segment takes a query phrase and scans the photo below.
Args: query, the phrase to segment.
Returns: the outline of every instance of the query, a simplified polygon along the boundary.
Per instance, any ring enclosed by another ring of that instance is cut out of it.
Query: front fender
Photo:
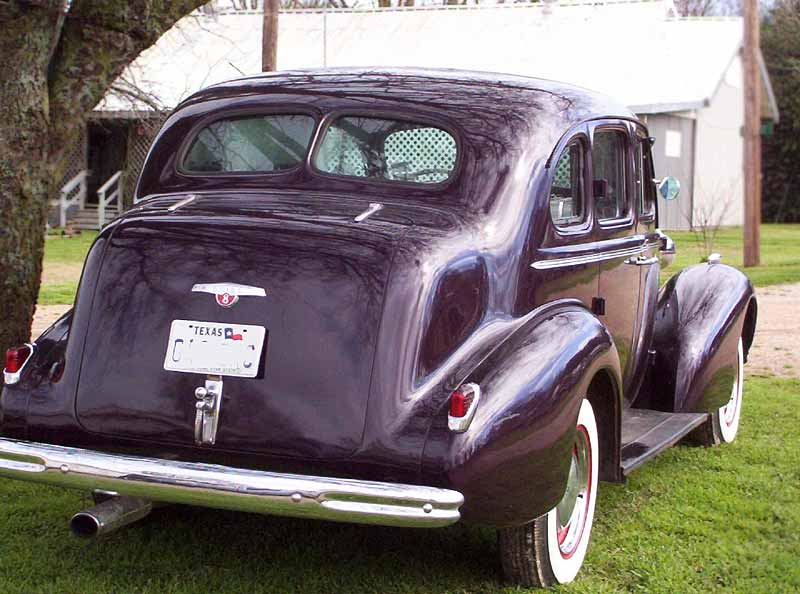
[[[482,397],[472,423],[464,434],[449,433],[446,424],[446,411],[441,411],[427,441],[423,458],[423,473],[428,474],[437,471],[445,477],[443,482],[464,494],[463,517],[468,520],[499,526],[519,525],[532,520],[553,508],[562,497],[566,483],[578,410],[592,380],[599,371],[606,370],[619,387],[621,383],[618,355],[608,331],[596,317],[579,304],[544,309],[521,327],[485,360],[467,379],[481,385]]]
[[[653,344],[656,355],[647,388],[651,393],[650,406],[661,410],[680,412],[703,412],[715,410],[727,403],[735,373],[738,339],[743,338],[746,358],[754,334],[757,308],[752,284],[742,272],[730,266],[719,264],[699,264],[685,269],[670,279],[660,291],[655,321]]]

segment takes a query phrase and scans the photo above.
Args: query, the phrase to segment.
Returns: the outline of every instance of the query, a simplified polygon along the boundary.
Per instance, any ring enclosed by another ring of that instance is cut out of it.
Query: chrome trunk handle
[[[196,398],[195,441],[198,445],[214,445],[216,438],[221,407],[223,382],[220,376],[208,376],[204,386],[196,388],[195,393]]]

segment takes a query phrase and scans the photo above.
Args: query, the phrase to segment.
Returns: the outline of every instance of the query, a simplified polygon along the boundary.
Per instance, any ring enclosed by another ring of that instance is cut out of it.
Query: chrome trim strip
[[[358,215],[353,219],[354,222],[359,223],[365,220],[377,212],[384,208],[381,203],[370,203],[368,208]]]
[[[656,263],[660,262],[660,258],[656,256],[652,257],[646,257],[642,255],[637,256],[629,258],[624,262],[630,265],[645,266],[652,265]]]
[[[191,292],[199,292],[208,293],[214,295],[221,295],[226,293],[230,295],[239,296],[255,296],[266,297],[266,292],[264,288],[233,283],[198,283],[193,285]]]
[[[594,253],[577,256],[572,256],[547,260],[541,260],[533,262],[530,266],[537,270],[545,270],[557,268],[576,266],[599,262],[611,259],[635,256],[650,249],[658,248],[660,243],[654,242],[650,242],[636,247]]]
[[[186,205],[194,201],[198,197],[194,194],[189,194],[186,198],[179,201],[169,206],[167,210],[170,212],[173,212]]]
[[[17,372],[9,372],[4,368],[3,372],[4,384],[7,385],[15,385],[20,381],[22,373],[26,366],[33,356],[36,349],[36,343],[23,343],[30,348],[30,353]]]
[[[403,484],[266,472],[214,465],[111,454],[84,449],[0,438],[0,476],[88,491],[101,490],[157,501],[268,514],[391,526],[422,527],[442,527],[460,520],[459,508],[465,499],[459,492],[440,488]]]

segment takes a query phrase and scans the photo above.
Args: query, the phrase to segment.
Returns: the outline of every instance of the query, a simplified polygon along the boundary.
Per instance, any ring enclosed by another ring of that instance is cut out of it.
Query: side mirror
[[[680,192],[680,182],[675,178],[671,176],[667,176],[660,180],[653,180],[657,185],[657,190],[660,196],[665,200],[670,201],[676,199]]]

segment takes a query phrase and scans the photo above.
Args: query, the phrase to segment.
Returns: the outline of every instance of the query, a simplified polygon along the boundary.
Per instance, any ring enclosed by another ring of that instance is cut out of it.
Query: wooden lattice
[[[127,157],[127,163],[124,175],[124,198],[126,208],[131,206],[137,181],[151,144],[162,125],[168,114],[160,112],[156,112],[150,116],[132,120],[129,129]]]
[[[68,165],[62,178],[54,188],[52,200],[58,200],[61,188],[81,171],[87,169],[88,165],[87,140],[87,130],[85,126],[81,128],[79,138],[73,143],[68,152]]]

